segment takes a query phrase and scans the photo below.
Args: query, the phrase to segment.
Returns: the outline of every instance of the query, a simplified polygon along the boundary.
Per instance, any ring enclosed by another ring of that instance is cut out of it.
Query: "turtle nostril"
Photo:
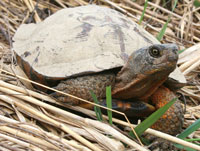
[[[178,59],[178,55],[172,55],[174,56],[169,56],[168,60],[172,62],[179,60]]]
[[[172,51],[176,54],[178,53],[178,48],[174,48]]]
[[[174,45],[172,49],[172,50],[176,55],[178,52],[178,46],[176,45]]]

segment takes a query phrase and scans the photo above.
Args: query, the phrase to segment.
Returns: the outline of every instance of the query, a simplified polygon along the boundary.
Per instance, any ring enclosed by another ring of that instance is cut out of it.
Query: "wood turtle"
[[[146,116],[162,106],[175,97],[175,96],[163,83],[171,79],[177,82],[184,82],[185,78],[176,67],[176,63],[178,59],[177,48],[176,44],[161,44],[150,34],[126,16],[117,11],[109,8],[91,5],[73,8],[69,8],[60,10],[40,23],[36,24],[22,24],[18,29],[13,39],[14,40],[13,47],[16,54],[17,61],[29,78],[37,82],[53,86],[57,89],[84,99],[92,101],[89,89],[93,91],[99,99],[105,98],[105,88],[110,85],[112,86],[113,108],[124,112],[131,116]],[[152,126],[154,128],[172,134],[177,134],[181,128],[183,121],[182,105],[177,101],[158,122]],[[90,107],[77,100],[56,93],[55,95],[60,101]]]

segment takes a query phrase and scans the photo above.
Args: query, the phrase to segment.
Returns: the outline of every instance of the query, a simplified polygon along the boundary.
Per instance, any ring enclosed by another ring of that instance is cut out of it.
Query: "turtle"
[[[17,30],[13,38],[13,48],[19,65],[31,80],[53,87],[59,90],[93,102],[90,92],[91,90],[96,94],[97,98],[103,100],[100,104],[105,105],[105,89],[107,85],[112,87],[113,108],[125,112],[131,117],[137,116],[142,117],[146,117],[157,109],[163,106],[172,99],[176,97],[174,93],[165,84],[169,84],[169,81],[175,81],[175,83],[185,83],[185,78],[181,73],[176,65],[178,57],[176,44],[162,44],[152,35],[132,20],[123,14],[113,9],[95,5],[89,5],[63,9],[50,16],[40,23],[22,24]],[[181,129],[183,122],[183,111],[180,101],[177,101],[158,122],[151,127],[173,135],[177,134]],[[63,96],[58,93],[51,94],[61,102],[91,108],[91,106],[83,103],[80,101],[69,97]]]

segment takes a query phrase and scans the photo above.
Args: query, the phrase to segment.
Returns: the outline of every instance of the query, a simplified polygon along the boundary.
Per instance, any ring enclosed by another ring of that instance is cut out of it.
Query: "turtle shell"
[[[158,44],[160,42],[132,20],[119,12],[109,8],[92,5],[62,9],[44,20],[44,21],[37,24],[21,24],[13,38],[14,42],[13,44],[14,50],[19,60],[25,62],[27,66],[31,68],[36,73],[49,79],[53,79],[57,78],[59,79],[91,73],[99,72],[123,66],[132,52],[140,48],[154,44]],[[176,73],[173,78],[177,77]]]

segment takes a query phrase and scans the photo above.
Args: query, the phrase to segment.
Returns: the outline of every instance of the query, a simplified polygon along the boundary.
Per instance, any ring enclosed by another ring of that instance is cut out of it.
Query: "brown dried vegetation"
[[[35,91],[29,81],[22,80],[19,76],[26,78],[24,74],[15,63],[12,48],[12,37],[21,23],[39,22],[51,14],[63,8],[89,4],[88,0],[35,0],[0,0],[0,59],[1,66],[0,93],[0,150],[91,150],[124,150],[125,148],[122,142],[128,144],[127,149],[132,149],[143,150],[146,148],[137,144],[122,132],[106,124],[96,121],[94,113],[85,109],[67,106],[64,107],[80,111],[94,118],[93,119],[81,117],[54,106],[41,101],[44,100],[63,107],[63,105],[48,97]],[[200,7],[196,8],[193,4],[193,0],[179,0],[174,12],[171,12],[173,5],[173,1],[165,1],[153,0],[148,5],[142,24],[143,27],[151,33],[156,36],[171,15],[171,19],[162,41],[163,43],[172,42],[177,43],[181,49],[187,49],[180,55],[180,59],[178,65],[190,84],[190,86],[186,86],[179,91],[185,96],[186,102],[186,108],[184,129],[200,118],[200,65]],[[135,21],[138,22],[143,10],[144,1],[120,0],[93,0],[92,3],[113,8],[125,14]],[[149,130],[148,133],[163,137],[169,140],[174,140],[175,138]],[[113,118],[114,122],[124,127],[128,126],[127,123]],[[190,136],[193,138],[200,138],[200,131],[197,131]],[[6,71],[13,73],[13,75],[4,72]],[[113,136],[108,138],[106,135]]]

